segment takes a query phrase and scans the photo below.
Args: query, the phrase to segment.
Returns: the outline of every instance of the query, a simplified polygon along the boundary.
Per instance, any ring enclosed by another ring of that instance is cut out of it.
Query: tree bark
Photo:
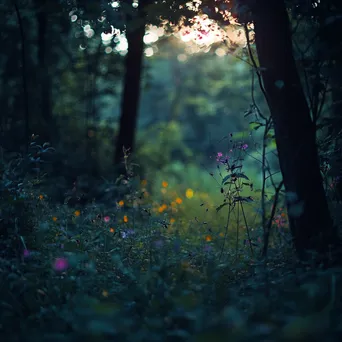
[[[125,69],[124,84],[121,107],[121,113],[119,125],[119,130],[116,145],[114,160],[115,166],[120,168],[124,156],[123,149],[129,149],[130,153],[134,150],[136,128],[137,124],[140,95],[140,87],[142,71],[144,46],[143,38],[145,34],[145,23],[144,2],[139,3],[139,8],[137,18],[127,14],[127,25],[126,36],[128,43],[128,51],[125,57]]]
[[[252,18],[254,25],[256,47],[260,65],[260,69],[268,103],[273,121],[281,171],[282,173],[286,192],[295,195],[288,199],[287,203],[289,214],[290,228],[292,233],[294,246],[300,258],[306,259],[311,251],[323,255],[328,253],[330,246],[338,242],[338,238],[329,211],[321,177],[316,140],[316,130],[310,115],[310,111],[302,88],[293,53],[290,24],[284,0],[257,0],[252,11]]]
[[[40,91],[38,101],[40,111],[39,114],[38,126],[39,134],[45,142],[51,142],[53,133],[56,133],[56,126],[53,119],[52,110],[52,98],[51,100],[52,83],[48,65],[48,54],[47,45],[48,25],[47,0],[36,0],[37,40],[37,51],[38,73],[38,82],[37,87]]]

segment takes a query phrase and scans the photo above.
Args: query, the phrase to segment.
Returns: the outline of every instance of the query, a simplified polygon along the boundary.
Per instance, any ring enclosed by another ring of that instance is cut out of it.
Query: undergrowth
[[[1,203],[0,308],[0,333],[3,341],[263,341],[338,341],[341,334],[341,269],[298,268],[292,249],[280,183],[268,188],[255,189],[253,182],[244,171],[243,161],[248,152],[248,143],[235,141],[227,152],[215,154],[216,171],[207,173],[217,190],[217,196],[213,199],[200,189],[200,183],[184,187],[172,179],[141,179],[135,175],[128,155],[126,159],[126,174],[114,181],[103,181],[102,188],[107,197],[105,202],[93,199],[84,205],[72,204],[71,199],[80,196],[77,182],[67,193],[64,203],[54,204],[44,190],[45,179],[50,179],[44,168],[54,150],[47,144],[40,146],[33,140],[27,156],[12,155],[2,159]]]

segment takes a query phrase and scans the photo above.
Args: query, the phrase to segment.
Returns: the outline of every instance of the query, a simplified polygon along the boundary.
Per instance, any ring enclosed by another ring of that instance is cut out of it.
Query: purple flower
[[[216,161],[222,164],[228,164],[228,162],[230,158],[229,156],[225,156],[224,158],[222,152],[218,152],[216,157]]]
[[[56,258],[53,265],[54,270],[61,272],[62,271],[66,270],[68,267],[69,266],[68,261],[66,258]]]
[[[220,161],[222,156],[223,156],[222,152],[218,152],[216,158],[217,161],[219,162]]]
[[[25,249],[24,248],[23,254],[24,258],[26,258],[30,256],[30,254],[29,250]]]
[[[244,150],[248,149],[248,144],[243,144],[241,147],[242,150]]]

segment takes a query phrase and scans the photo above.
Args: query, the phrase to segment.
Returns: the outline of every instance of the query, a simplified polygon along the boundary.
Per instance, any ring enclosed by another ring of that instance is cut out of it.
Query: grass
[[[266,204],[267,219],[272,220],[273,233],[267,261],[259,258],[263,243],[263,237],[259,210],[261,197],[253,193],[253,201],[249,201],[250,179],[242,173],[233,180],[224,173],[225,164],[220,162],[216,172],[207,176],[215,183],[215,197],[200,191],[200,184],[188,184],[184,187],[171,179],[142,180],[134,177],[127,177],[115,185],[126,191],[113,191],[111,205],[94,202],[83,206],[72,208],[65,204],[55,205],[42,190],[40,176],[31,177],[26,171],[20,176],[13,171],[13,163],[4,164],[1,203],[0,308],[0,335],[3,341],[263,341],[338,341],[342,331],[341,318],[341,269],[323,269],[297,266],[288,238],[286,210],[277,204],[274,217],[270,215],[273,198]]]

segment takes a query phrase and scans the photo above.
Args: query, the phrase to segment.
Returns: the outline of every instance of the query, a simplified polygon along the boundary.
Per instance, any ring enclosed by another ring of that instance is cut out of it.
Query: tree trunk
[[[51,92],[52,84],[48,66],[47,40],[48,28],[47,0],[36,0],[37,11],[36,15],[37,23],[37,49],[38,71],[38,82],[37,86],[39,90],[39,97],[38,102],[40,111],[39,114],[38,124],[39,134],[45,142],[51,142],[52,134],[56,129],[52,114],[52,107]]]
[[[337,242],[337,234],[330,215],[321,177],[317,149],[315,127],[310,116],[310,111],[300,81],[293,54],[290,24],[284,0],[258,0],[252,12],[255,34],[255,40],[266,97],[273,120],[280,165],[286,192],[291,195],[287,202],[289,214],[290,227],[295,248],[300,258],[306,259],[308,252],[314,252],[327,255],[330,246]]]
[[[133,17],[127,14],[127,25],[126,36],[128,43],[128,51],[125,58],[125,69],[124,84],[121,107],[121,112],[118,135],[115,148],[116,146],[114,161],[116,166],[120,168],[124,154],[122,148],[129,149],[130,153],[134,151],[135,137],[135,133],[137,124],[140,94],[140,86],[142,71],[144,45],[143,38],[145,34],[145,17],[143,5],[139,3],[138,17]]]

